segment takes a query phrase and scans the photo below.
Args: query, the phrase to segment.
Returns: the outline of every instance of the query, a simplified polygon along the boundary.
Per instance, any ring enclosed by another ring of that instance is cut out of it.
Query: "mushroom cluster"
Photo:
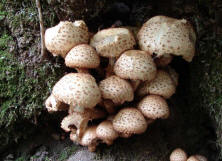
[[[55,84],[50,95],[44,104],[49,112],[63,111],[67,111],[68,115],[61,121],[61,128],[70,133],[70,140],[83,146],[88,146],[89,151],[95,151],[98,144],[103,142],[110,146],[117,137],[128,138],[135,134],[141,134],[145,132],[149,125],[157,119],[168,119],[170,112],[166,99],[168,99],[175,93],[178,82],[178,75],[174,69],[169,65],[173,58],[173,55],[182,56],[186,61],[190,62],[194,56],[196,36],[194,31],[189,22],[183,19],[181,20],[164,16],[155,16],[146,22],[139,31],[136,39],[130,30],[125,27],[111,28],[100,30],[95,34],[89,33],[88,28],[83,20],[73,22],[66,21],[60,22],[57,26],[47,29],[45,33],[45,44],[47,49],[55,56],[63,56],[66,67],[73,68],[73,72],[65,75]]]

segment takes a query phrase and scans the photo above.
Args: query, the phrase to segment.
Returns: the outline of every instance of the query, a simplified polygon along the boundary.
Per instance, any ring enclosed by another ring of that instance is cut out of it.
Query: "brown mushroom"
[[[84,111],[85,108],[94,108],[101,100],[101,95],[99,87],[97,85],[95,80],[91,75],[83,73],[69,73],[61,78],[55,85],[52,92],[55,97],[60,101],[70,105],[70,108],[72,108],[76,111],[80,111],[78,112]]]
[[[99,54],[101,56],[109,58],[109,65],[107,69],[107,76],[108,76],[112,75],[113,65],[114,67],[115,58],[119,57],[121,53],[127,50],[135,48],[134,47],[134,46],[136,43],[132,33],[127,29],[125,28],[108,28],[110,29],[105,29],[98,32],[93,36],[90,42],[90,45],[96,48],[96,50]]]
[[[55,97],[52,93],[47,99],[45,103],[45,105],[49,113],[53,112],[60,111],[68,110],[69,106],[66,104],[62,102],[61,102],[57,99]]]
[[[75,46],[79,44],[86,43],[88,43],[89,37],[88,29],[84,21],[80,20],[81,21],[75,21],[74,23],[67,21],[62,21],[57,25],[53,27],[46,30],[45,35],[45,44],[47,49],[55,56],[61,55],[64,59],[66,55],[74,46]]]
[[[114,69],[115,74],[120,77],[124,79],[129,79],[135,82],[135,81],[139,82],[134,86],[134,90],[136,89],[139,84],[140,81],[150,81],[154,79],[157,71],[156,66],[151,56],[146,52],[138,50],[128,50],[122,54],[115,64]]]
[[[186,61],[191,62],[195,52],[195,48],[196,36],[194,30],[192,26],[187,20],[183,19],[179,20],[179,19],[172,18],[164,16],[155,16],[148,20],[142,27],[139,32],[137,36],[139,43],[140,48],[145,51],[147,51],[151,53],[154,53],[159,57],[165,54],[171,54],[179,56],[182,56]]]
[[[174,94],[176,90],[176,86],[174,82],[171,78],[169,74],[166,72],[162,70],[158,70],[157,73],[156,78],[150,82],[149,81],[145,81],[140,87],[137,92],[137,93],[139,96],[143,96],[147,94],[151,94],[163,96],[165,98],[169,98]]]
[[[113,120],[113,124],[114,130],[118,132],[119,133],[121,137],[123,137],[127,138],[134,134],[140,134],[145,132],[147,128],[147,123],[144,117],[141,112],[137,109],[132,107],[128,107],[121,109],[116,115]]]
[[[126,101],[132,101],[134,97],[134,93],[131,85],[126,80],[122,79],[117,76],[113,75],[115,76],[111,76],[103,80],[99,83],[99,87],[101,91],[102,97],[104,100],[104,105],[107,110],[110,113],[112,113],[116,110],[112,109],[114,108],[114,105],[120,105],[124,103]],[[111,101],[113,102],[110,102]]]
[[[197,154],[193,156],[195,157],[200,161],[208,161],[208,160],[205,156]]]
[[[107,144],[108,145],[112,145],[113,141],[117,138],[118,138],[118,134],[114,129],[112,123],[112,121],[106,120],[102,122],[101,122],[98,126],[96,130],[97,137]]]
[[[141,100],[138,105],[138,109],[142,112],[143,115],[149,119],[153,119],[154,120],[160,118],[164,119],[168,118],[168,117],[170,113],[166,100],[159,96],[155,95],[148,95]]]
[[[179,148],[175,149],[171,154],[170,157],[170,161],[187,161],[187,155],[185,151]]]
[[[86,69],[96,68],[98,67],[100,63],[100,59],[98,54],[97,53],[95,49],[87,44],[81,44],[72,48],[66,56],[65,58],[65,62],[66,66],[70,67],[71,68],[75,68],[78,72],[87,73],[88,73],[88,70]]]

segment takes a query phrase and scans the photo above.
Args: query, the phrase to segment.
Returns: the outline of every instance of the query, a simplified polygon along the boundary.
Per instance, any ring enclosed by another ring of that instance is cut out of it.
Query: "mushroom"
[[[112,121],[106,120],[102,122],[101,122],[98,126],[96,130],[97,137],[107,144],[108,145],[112,145],[113,141],[117,138],[118,138],[118,134],[114,129],[112,123]]]
[[[55,85],[52,92],[55,97],[60,101],[70,105],[70,108],[74,109],[74,110],[79,112],[83,112],[85,108],[93,108],[99,103],[101,99],[101,95],[100,90],[96,83],[95,79],[91,75],[84,73],[69,73],[62,77]]]
[[[58,101],[52,93],[47,99],[45,102],[45,106],[46,106],[48,112],[50,113],[58,111],[61,111],[68,110],[69,106],[68,105],[64,103],[59,101],[59,99]]]
[[[132,101],[134,97],[134,93],[132,87],[129,82],[125,81],[127,80],[122,79],[117,76],[113,75],[103,80],[99,83],[99,87],[101,91],[102,97],[104,99],[104,103],[103,101],[105,107],[109,113],[112,113],[116,110],[112,109],[114,108],[114,105],[120,105],[124,103],[126,101]]]
[[[79,21],[75,21],[74,23],[67,21],[62,21],[57,25],[53,27],[46,30],[45,35],[45,44],[47,49],[55,56],[61,55],[64,59],[66,55],[74,46],[75,46],[79,44],[86,43],[88,43],[89,37],[88,29],[84,21],[80,20]]]
[[[163,69],[167,72],[168,72],[176,87],[177,85],[178,87],[179,76],[177,72],[171,67],[169,66],[167,66]]]
[[[168,73],[162,70],[158,70],[157,73],[156,78],[150,82],[149,81],[145,81],[138,90],[137,93],[139,96],[143,96],[147,94],[151,94],[163,96],[165,98],[169,98],[175,93],[176,89],[176,87],[174,81],[173,81]]]
[[[164,119],[168,118],[168,117],[170,113],[166,100],[159,96],[155,95],[148,95],[140,101],[138,105],[138,109],[142,112],[143,115],[149,119],[155,120],[156,119],[160,118]]]
[[[133,49],[135,44],[136,44],[133,34],[127,29],[125,28],[108,28],[110,29],[105,29],[98,32],[93,36],[90,42],[90,45],[96,48],[96,50],[99,54],[101,56],[109,58],[109,65],[107,69],[107,76],[110,76],[112,73],[113,68],[115,60],[115,58],[118,58],[121,54],[123,52],[130,49]]]
[[[156,67],[164,67],[171,63],[172,59],[173,61],[173,56],[169,54],[165,54],[160,57],[155,58],[155,60],[154,60],[156,65],[158,66]]]
[[[186,160],[189,161],[200,161],[197,157],[193,156],[191,156]]]
[[[187,155],[185,151],[179,148],[175,149],[171,154],[170,157],[170,161],[187,161]]]
[[[208,160],[205,156],[197,154],[193,156],[195,157],[200,161],[208,161]]]
[[[133,81],[134,86],[134,90],[136,90],[137,86],[139,85],[140,81],[150,81],[154,79],[157,71],[156,66],[152,58],[149,54],[149,53],[139,50],[128,50],[122,54],[115,64],[114,69],[115,74],[120,77],[124,79],[129,79]]]
[[[195,52],[195,48],[196,36],[194,30],[192,26],[187,20],[183,19],[179,20],[179,19],[172,18],[164,16],[155,16],[150,19],[144,24],[140,30],[137,35],[139,45],[142,50],[147,51],[151,53],[155,53],[157,57],[159,57],[165,54],[171,54],[179,56],[182,56],[186,61],[191,62],[193,58]]]
[[[132,107],[127,107],[122,109],[121,109],[116,115],[113,120],[113,124],[114,130],[118,132],[121,137],[123,137],[127,138],[134,134],[140,134],[145,132],[147,128],[147,123],[144,117],[141,112],[137,109]]]
[[[96,132],[97,126],[91,126],[87,128],[82,137],[79,141],[79,144],[83,146],[88,146],[88,150],[92,152],[94,152],[96,149],[97,144],[98,146],[98,138],[96,134]]]
[[[74,68],[79,72],[84,73],[88,73],[88,68],[96,68],[98,67],[100,63],[100,59],[98,54],[97,53],[95,49],[87,44],[81,44],[72,48],[66,56],[65,58],[65,62],[66,66],[71,67],[69,68]]]

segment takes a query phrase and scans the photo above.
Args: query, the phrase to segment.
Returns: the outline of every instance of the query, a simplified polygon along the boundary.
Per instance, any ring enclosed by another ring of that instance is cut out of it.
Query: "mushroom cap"
[[[200,161],[197,157],[193,156],[191,156],[186,160],[189,161]]]
[[[45,102],[45,107],[46,105],[47,110],[49,113],[52,112],[61,111],[68,110],[68,105],[63,103],[64,102],[61,102],[55,98],[55,97],[52,93],[47,99]]]
[[[168,117],[170,113],[166,100],[159,96],[155,95],[151,95],[147,96],[140,101],[138,105],[138,109],[141,111],[144,116],[150,119],[155,119],[162,118],[164,119]]]
[[[81,44],[72,48],[66,56],[65,58],[65,62],[66,66],[70,67],[71,68],[96,68],[98,67],[100,63],[100,59],[98,54],[97,53],[95,49],[87,44]]]
[[[205,156],[197,154],[198,155],[193,155],[200,161],[208,161],[208,160]]]
[[[98,139],[96,133],[97,126],[91,126],[87,128],[82,137],[80,141],[80,144],[83,146],[88,146],[92,144],[96,143],[97,139]]]
[[[140,48],[145,51],[149,51],[148,52],[157,54],[157,58],[165,54],[171,54],[179,56],[182,56],[186,61],[191,62],[195,52],[195,48],[196,36],[194,30],[192,26],[187,20],[183,19],[179,20],[179,19],[172,18],[164,16],[155,16],[150,19],[144,24],[143,25],[139,32],[137,36]]]
[[[108,28],[110,29],[105,29],[98,32],[93,36],[90,42],[90,45],[96,48],[96,50],[99,54],[100,55],[104,57],[119,57],[120,54],[125,51],[133,48],[136,43],[132,33],[127,29],[125,28]]]
[[[124,52],[117,61],[114,66],[114,70],[115,74],[122,78],[127,79],[140,80],[144,81],[146,80],[150,81],[150,80],[154,79],[157,71],[156,66],[151,56],[146,52],[139,50],[129,50],[125,52]]]
[[[73,106],[77,106],[85,108],[91,108],[95,107],[97,103],[99,103],[101,99],[101,95],[100,90],[96,83],[95,79],[91,75],[84,73],[69,73],[62,77],[55,85],[52,92],[55,97],[60,101]]]
[[[169,98],[175,93],[176,89],[176,87],[173,81],[168,73],[162,70],[158,70],[157,73],[156,78],[150,82],[147,81],[143,83],[139,89],[138,90],[138,95],[144,95],[149,93],[150,94],[159,95],[164,97],[165,98]]]
[[[133,134],[140,134],[145,132],[147,128],[147,123],[144,117],[141,112],[137,109],[132,107],[128,107],[120,110],[116,115],[113,120],[113,124],[114,130],[118,131],[117,132],[125,134],[129,136]]]
[[[111,76],[103,80],[99,83],[99,87],[101,91],[102,96],[104,99],[108,99],[112,100],[115,104],[122,104],[126,101],[132,101],[134,97],[134,94],[133,89],[130,83],[127,81],[118,77],[119,76]]]
[[[112,122],[108,120],[104,120],[106,121],[101,122],[98,126],[96,130],[96,133],[99,139],[104,140],[109,140],[111,141],[116,139],[117,137],[118,139],[118,133],[114,130]]]
[[[170,157],[170,161],[187,161],[187,155],[185,151],[179,148],[175,149],[171,154]]]
[[[179,75],[172,67],[168,66],[166,66],[165,71],[167,71],[169,74],[175,85],[176,86],[178,86],[179,80]]]
[[[55,56],[60,55],[64,58],[69,51],[76,45],[84,43],[88,43],[89,37],[88,29],[84,21],[80,20],[79,21],[75,21],[74,23],[67,21],[62,21],[57,25],[53,27],[47,29],[45,33],[45,44],[47,49]]]

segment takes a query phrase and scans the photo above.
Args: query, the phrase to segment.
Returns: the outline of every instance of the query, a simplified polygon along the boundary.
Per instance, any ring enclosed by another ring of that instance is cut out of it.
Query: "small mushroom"
[[[144,117],[141,112],[137,109],[132,107],[128,107],[121,109],[116,115],[113,120],[113,124],[114,130],[118,132],[119,133],[121,137],[123,137],[127,138],[134,134],[141,134],[145,132],[147,128],[147,123]]]
[[[101,56],[109,58],[109,65],[107,69],[107,76],[110,76],[112,73],[113,67],[115,62],[115,58],[119,57],[124,51],[131,49],[133,49],[135,44],[136,44],[133,34],[127,29],[125,28],[108,28],[110,29],[105,29],[98,32],[93,36],[90,42],[90,45],[96,48],[96,50],[99,54]]]
[[[156,65],[158,66],[156,67],[164,67],[171,63],[172,59],[173,61],[173,56],[169,54],[165,54],[160,57],[155,58],[155,60],[154,60]]]
[[[84,146],[88,146],[88,150],[92,152],[94,152],[96,149],[97,144],[98,146],[98,138],[96,134],[96,132],[97,126],[92,126],[87,128],[79,142],[80,145]]]
[[[106,115],[104,111],[97,109],[85,109],[83,113],[76,112],[74,111],[70,112],[70,114],[63,119],[61,123],[61,128],[65,130],[67,132],[74,130],[72,129],[77,129],[77,135],[80,139],[81,138],[84,132],[87,127],[88,123],[88,121],[96,119],[100,119],[105,117]]]
[[[79,21],[75,21],[74,23],[67,21],[62,21],[57,25],[53,27],[46,30],[45,35],[45,44],[47,49],[55,56],[61,55],[64,59],[66,55],[74,46],[75,46],[79,44],[86,43],[88,43],[89,37],[88,29],[84,21],[80,20]]]
[[[97,53],[95,49],[87,44],[81,44],[72,48],[66,56],[65,58],[65,62],[66,66],[71,67],[69,68],[74,68],[79,72],[81,72],[88,73],[87,69],[96,68],[98,67],[100,63],[100,59],[98,54]]]
[[[69,106],[66,104],[62,102],[61,102],[57,99],[55,97],[52,93],[47,99],[45,103],[45,105],[49,113],[55,112],[58,111],[63,111],[68,110]]]
[[[186,160],[189,161],[200,161],[197,157],[193,156],[191,156]]]
[[[150,81],[154,79],[157,71],[156,66],[151,56],[146,52],[138,50],[128,50],[122,54],[115,64],[114,69],[115,74],[120,77],[124,79],[129,79],[135,82],[136,81]],[[135,87],[134,85],[134,90],[136,89],[139,84],[140,83],[136,83]]]
[[[138,109],[142,112],[143,115],[149,119],[153,119],[154,120],[160,118],[164,119],[168,118],[168,117],[170,113],[166,100],[159,96],[155,95],[151,95],[147,96],[140,101],[138,105]]]
[[[70,105],[70,108],[72,108],[76,111],[81,112],[83,112],[85,108],[94,108],[101,100],[101,95],[100,90],[96,83],[95,79],[91,75],[84,73],[69,73],[62,77],[55,85],[52,92],[55,97],[60,101]]]
[[[107,144],[108,145],[112,145],[113,141],[117,138],[118,138],[118,134],[114,129],[112,123],[112,121],[106,120],[102,122],[101,122],[98,126],[96,130],[97,137]]]
[[[120,105],[124,103],[126,101],[132,101],[134,97],[134,93],[132,87],[129,82],[114,75],[115,76],[111,76],[103,80],[99,83],[99,87],[101,91],[102,97],[104,99],[104,105],[108,112],[113,113],[111,112],[116,110],[112,109],[113,107],[114,109],[114,105]],[[110,102],[111,101],[113,102]]]
[[[145,81],[138,90],[137,93],[139,96],[143,96],[147,94],[151,94],[163,96],[165,98],[169,98],[174,94],[176,90],[176,86],[174,82],[171,78],[169,74],[166,72],[162,70],[158,70],[157,73],[156,78],[150,82],[149,81]]]
[[[179,19],[172,18],[164,16],[155,16],[148,20],[142,27],[138,33],[137,36],[140,48],[145,51],[147,51],[151,53],[154,53],[159,57],[165,54],[171,54],[179,56],[182,56],[186,61],[191,62],[193,58],[195,52],[195,48],[196,36],[194,30],[192,26],[187,20],[183,19],[179,20]]]
[[[208,160],[205,156],[197,154],[193,156],[195,157],[200,161],[208,161]]]
[[[187,155],[185,151],[179,148],[175,149],[171,154],[170,157],[170,161],[187,161]]]

